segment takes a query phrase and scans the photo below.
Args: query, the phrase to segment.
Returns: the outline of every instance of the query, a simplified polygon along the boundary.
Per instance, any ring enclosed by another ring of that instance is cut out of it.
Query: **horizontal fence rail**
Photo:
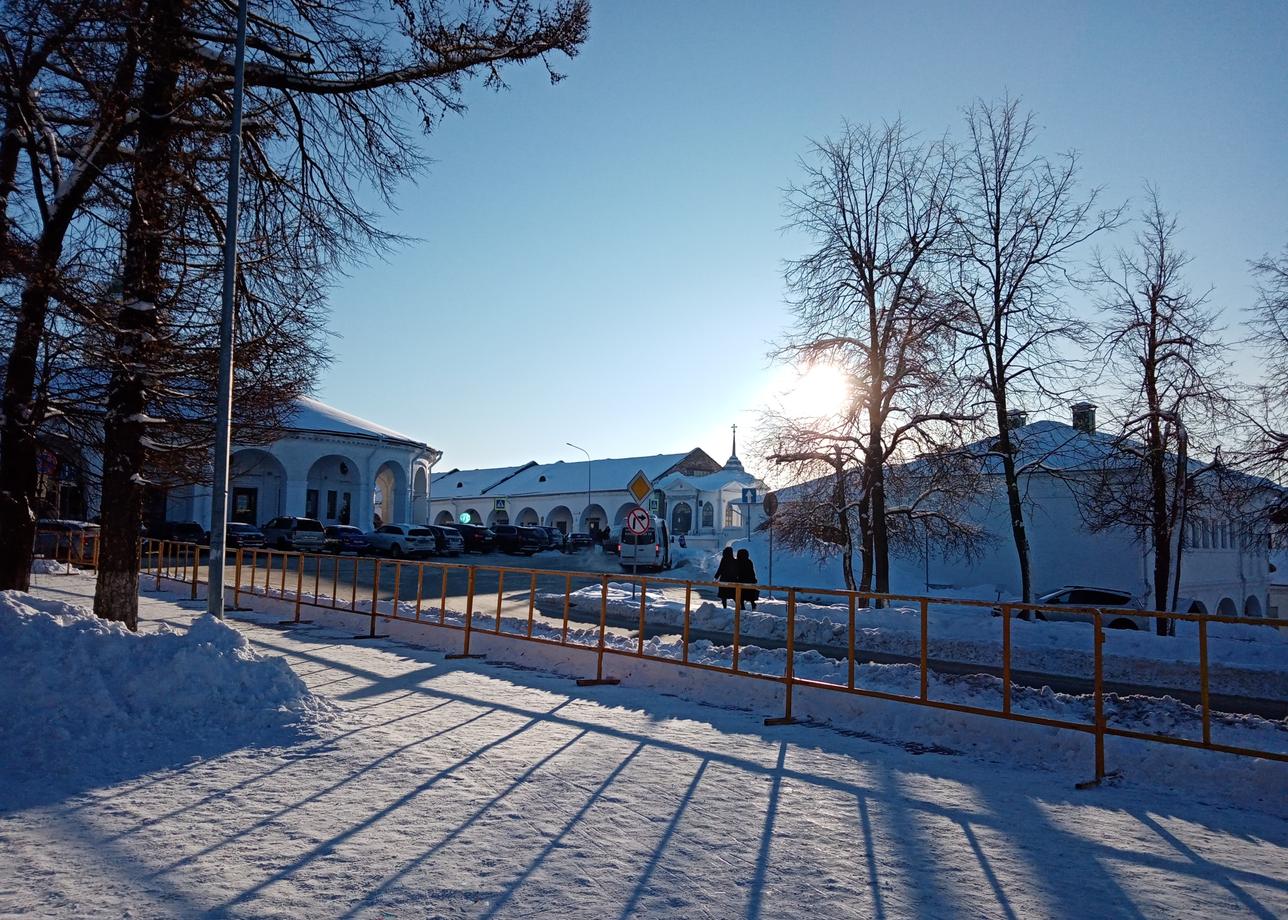
[[[377,636],[379,623],[406,622],[461,633],[461,652],[449,657],[472,657],[470,640],[477,633],[586,651],[595,655],[595,676],[582,684],[616,683],[605,675],[605,660],[624,657],[784,684],[784,713],[766,724],[791,722],[794,688],[804,687],[1084,733],[1094,736],[1095,782],[1106,776],[1105,737],[1121,737],[1288,763],[1288,753],[1213,741],[1208,638],[1213,623],[1276,628],[1278,621],[1214,615],[1012,603],[781,586],[720,583],[652,576],[306,553],[260,548],[230,549],[227,588],[234,610],[246,596],[274,597],[293,604],[293,623],[299,623],[303,607],[339,611],[366,619],[364,638]],[[1124,615],[1197,623],[1199,737],[1150,733],[1114,725],[1107,716],[1103,649],[1108,623]],[[1093,630],[1091,674],[1092,714],[1086,722],[1018,710],[1013,665],[1013,620],[1022,613],[1082,614]],[[929,609],[937,607],[1000,609],[1001,639],[998,665],[962,664],[1000,673],[996,707],[935,698],[931,678],[943,676],[931,666]],[[917,624],[917,652],[907,666],[916,669],[916,688],[904,693],[862,685],[863,637],[859,615],[883,608],[908,609]],[[823,658],[838,666],[832,679],[799,673],[798,610],[802,596],[833,599],[844,637],[836,647],[842,658]],[[192,543],[147,539],[141,543],[140,571],[159,591],[163,578],[188,584],[195,599],[209,549]],[[757,601],[782,602],[784,627],[781,641],[747,634],[746,617],[758,615]],[[703,589],[731,594],[728,629],[694,621],[697,610],[720,602],[698,594]],[[76,546],[66,559],[75,565],[97,557],[97,545]],[[760,653],[776,640],[785,653],[782,664],[762,662]],[[682,607],[682,617],[659,616],[659,602]],[[464,590],[450,595],[451,576],[464,577]],[[727,656],[715,640],[730,637]],[[495,588],[480,583],[495,576]]]

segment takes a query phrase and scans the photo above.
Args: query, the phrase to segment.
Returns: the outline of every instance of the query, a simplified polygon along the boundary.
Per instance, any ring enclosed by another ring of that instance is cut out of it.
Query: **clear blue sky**
[[[811,138],[835,132],[842,123],[903,119],[929,136],[960,128],[960,109],[977,96],[1019,95],[1038,114],[1045,151],[1080,150],[1086,183],[1103,185],[1108,200],[1136,197],[1145,179],[1158,183],[1165,206],[1179,213],[1196,289],[1209,286],[1233,325],[1253,297],[1245,262],[1288,242],[1288,4],[1277,2],[1064,3],[642,2],[595,0],[589,41],[555,87],[538,66],[511,72],[508,92],[469,88],[467,114],[449,117],[427,141],[434,168],[404,194],[389,228],[421,238],[382,261],[354,270],[332,297],[337,362],[323,375],[319,398],[425,440],[446,452],[441,469],[582,458],[563,442],[580,443],[598,457],[679,451],[700,445],[723,461],[731,422],[748,431],[771,383],[766,351],[785,325],[781,261],[800,252],[800,241],[783,234],[782,188],[798,175],[797,160]],[[643,375],[636,386],[622,382],[629,368]]]

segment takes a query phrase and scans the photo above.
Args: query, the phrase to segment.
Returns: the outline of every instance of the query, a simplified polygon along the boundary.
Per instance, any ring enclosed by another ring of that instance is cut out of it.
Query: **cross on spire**
[[[736,431],[738,426],[735,423],[731,425],[732,435],[732,446],[731,455],[736,457]]]

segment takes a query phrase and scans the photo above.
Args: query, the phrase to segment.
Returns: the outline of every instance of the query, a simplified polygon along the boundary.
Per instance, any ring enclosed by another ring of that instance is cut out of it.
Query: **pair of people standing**
[[[731,547],[726,547],[723,551],[720,563],[715,574],[715,580],[721,583],[717,591],[723,607],[728,607],[728,601],[732,599],[740,599],[739,609],[743,609],[743,605],[749,602],[754,611],[759,597],[759,591],[753,588],[743,588],[740,592],[736,585],[740,583],[754,585],[758,582],[756,572],[748,550],[744,548],[739,550],[736,557]]]

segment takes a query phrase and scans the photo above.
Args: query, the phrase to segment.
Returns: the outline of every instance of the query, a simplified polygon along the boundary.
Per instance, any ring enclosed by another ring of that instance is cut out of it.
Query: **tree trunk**
[[[1005,403],[999,400],[998,405],[999,437],[995,450],[1001,456],[1007,493],[1013,539],[1016,548],[1021,580],[1021,601],[1030,604],[1032,596],[1030,565],[1030,550],[1024,521],[1022,503],[1014,454],[1015,447],[1011,440]]]
[[[847,589],[852,591],[857,590],[853,567],[854,540],[849,518],[847,491],[845,485],[845,472],[838,453],[835,466],[835,480],[833,498],[838,520],[837,524],[841,538],[843,576]]]
[[[871,502],[869,496],[865,496],[860,507],[859,517],[862,567],[859,582],[860,591],[872,592],[874,564],[873,553],[873,534],[871,524]],[[872,603],[868,597],[862,600],[862,606],[868,607]]]
[[[34,402],[39,352],[49,305],[49,274],[55,269],[42,259],[36,275],[23,291],[13,344],[8,357],[2,402],[3,424],[0,428],[0,530],[5,536],[0,554],[0,590],[29,590],[36,518],[33,506],[38,480],[37,468],[38,448],[36,433],[39,422]]]
[[[178,78],[176,54],[181,38],[182,0],[156,0],[148,5],[144,39],[153,52],[143,79],[130,216],[126,232],[121,301],[115,345],[118,361],[109,381],[106,399],[99,568],[94,605],[96,615],[125,623],[131,629],[137,629],[138,599],[138,543],[141,530],[147,451],[144,441],[148,403],[147,375],[160,321],[159,313],[164,284],[162,260],[167,226],[167,201],[169,161],[174,131],[172,116]]]

